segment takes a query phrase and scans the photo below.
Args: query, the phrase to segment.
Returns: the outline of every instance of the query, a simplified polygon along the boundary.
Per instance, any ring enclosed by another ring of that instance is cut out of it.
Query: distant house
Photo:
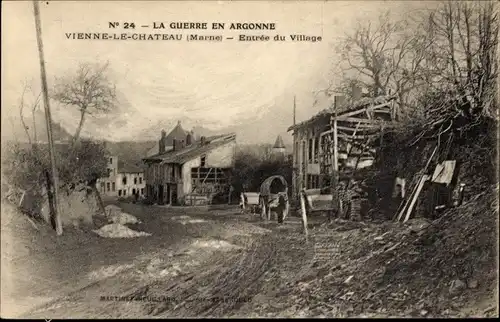
[[[183,132],[180,122],[167,136],[165,131],[161,131],[161,137],[158,144],[158,153],[143,159],[146,166],[145,174],[147,198],[154,203],[171,205],[180,204],[191,204],[210,203],[212,196],[229,191],[229,172],[233,166],[236,143],[236,136],[232,134],[219,135],[210,137],[201,137],[198,141],[191,132]]]
[[[130,162],[121,161],[117,156],[108,156],[108,164],[107,168],[108,172],[108,177],[98,179],[96,185],[102,195],[113,197],[131,197],[137,194],[144,197],[145,189],[144,170],[140,167]]]
[[[180,142],[185,141],[189,133],[192,142],[197,141],[200,139],[192,130],[188,131],[183,128],[179,120],[177,124],[171,132],[167,135],[165,131],[161,131],[161,143],[160,141],[156,144],[147,152],[146,156],[148,157],[156,155],[160,153],[160,145],[164,146],[161,150],[167,152],[172,150],[174,146],[174,140],[180,143]]]

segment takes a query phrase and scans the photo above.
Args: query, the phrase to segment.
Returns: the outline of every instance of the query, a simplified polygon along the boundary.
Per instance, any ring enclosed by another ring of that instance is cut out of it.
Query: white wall
[[[118,164],[118,158],[114,156],[107,156],[107,168],[110,172],[109,176],[105,178],[99,178],[96,183],[96,187],[102,195],[109,196],[115,196],[117,191],[116,187]],[[113,183],[115,183],[115,189],[113,192]],[[108,190],[108,183],[110,188],[108,192]]]
[[[199,167],[201,164],[201,158],[199,157],[194,159],[193,159],[183,164],[182,169],[182,173],[183,191],[183,195],[188,194],[190,193],[192,189],[191,170],[193,168]]]
[[[236,146],[236,141],[231,141],[226,144],[211,151],[206,155],[206,163],[205,167],[224,168],[229,168],[233,167],[234,163],[234,158]]]
[[[138,191],[140,195],[145,195],[145,182],[143,173],[119,173],[116,178],[116,193],[115,191],[116,196],[119,196],[121,190],[121,197],[133,196],[133,190]],[[126,178],[126,183],[124,183],[124,178]],[[142,188],[142,193],[140,192]]]

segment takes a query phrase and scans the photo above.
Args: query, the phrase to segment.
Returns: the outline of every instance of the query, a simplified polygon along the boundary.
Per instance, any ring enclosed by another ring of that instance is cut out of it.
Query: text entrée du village
[[[295,42],[322,42],[322,36],[312,35],[308,35],[300,33],[294,34],[279,34],[273,32],[276,28],[276,23],[229,23],[215,22],[211,23],[201,22],[154,22],[151,24],[138,24],[134,22],[108,22],[108,28],[113,30],[113,32],[65,32],[65,38],[71,40],[127,40],[150,41],[177,41],[200,42],[221,42],[225,40],[231,41],[248,42],[288,41]],[[234,31],[223,35],[221,32],[225,30],[229,30]],[[147,31],[148,28],[157,31],[152,33]],[[170,33],[163,33],[164,30],[170,30]],[[203,32],[203,30],[210,30],[210,32]],[[123,32],[117,32],[122,28]]]

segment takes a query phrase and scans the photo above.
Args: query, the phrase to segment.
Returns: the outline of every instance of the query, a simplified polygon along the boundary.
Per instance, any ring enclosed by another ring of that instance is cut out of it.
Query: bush
[[[105,150],[102,144],[90,141],[82,141],[73,148],[68,144],[60,144],[55,146],[55,157],[58,170],[59,182],[60,186],[64,188],[74,189],[76,185],[81,184],[91,185],[95,183],[98,178],[107,175],[107,160],[105,156]],[[9,184],[17,188],[25,190],[39,190],[46,185],[46,174],[50,172],[51,168],[48,148],[48,144],[38,145],[30,145],[14,143],[7,145],[7,150],[3,159],[2,170],[4,176]]]
[[[95,183],[98,178],[107,175],[107,161],[103,144],[90,141],[82,141],[73,147],[69,144],[59,144],[55,146],[55,156],[58,169],[59,181],[59,204],[64,215],[62,219],[63,223],[75,222],[78,218],[90,223],[92,214],[95,213],[96,200],[92,193],[95,187]],[[27,191],[21,209],[32,216],[41,215],[48,221],[47,188],[48,179],[51,169],[47,144],[31,145],[27,144],[12,143],[4,145],[4,154],[2,160],[2,184],[7,183],[8,189],[13,191],[20,190]],[[17,206],[19,200],[13,200]]]

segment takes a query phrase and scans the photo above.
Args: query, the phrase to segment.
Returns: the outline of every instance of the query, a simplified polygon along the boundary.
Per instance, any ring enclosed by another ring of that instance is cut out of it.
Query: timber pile
[[[292,275],[290,283],[277,287],[278,296],[273,306],[287,308],[276,312],[273,316],[347,317],[439,317],[490,316],[495,315],[496,248],[497,192],[479,194],[470,201],[455,209],[451,209],[436,221],[430,222],[425,219],[410,219],[406,224],[386,222],[380,225],[350,222],[343,232],[340,228],[345,222],[338,221],[331,226],[337,227],[334,233],[331,228],[322,227],[311,233],[311,239],[324,244],[331,244],[334,251],[328,259],[317,260],[310,266],[308,276]],[[475,311],[463,311],[467,307],[475,307]],[[255,303],[253,309],[258,309],[259,303]]]

